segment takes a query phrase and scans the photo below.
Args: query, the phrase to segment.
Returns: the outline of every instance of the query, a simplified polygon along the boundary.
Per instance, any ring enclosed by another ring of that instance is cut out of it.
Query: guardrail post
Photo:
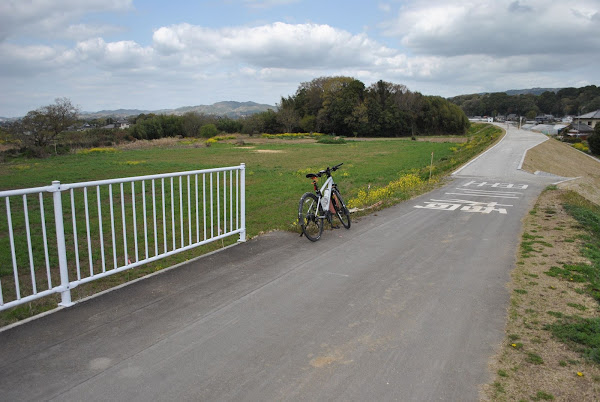
[[[61,284],[61,299],[60,306],[68,307],[74,304],[71,300],[71,295],[69,285],[68,268],[67,264],[66,247],[64,228],[62,205],[62,202],[60,181],[52,181],[52,190],[49,190],[53,193],[54,209],[55,223],[57,242],[57,248],[59,263],[59,268]]]
[[[240,219],[240,223],[242,231],[240,233],[239,242],[246,242],[246,220],[245,185],[245,163],[241,163],[240,166],[240,211],[241,215]]]

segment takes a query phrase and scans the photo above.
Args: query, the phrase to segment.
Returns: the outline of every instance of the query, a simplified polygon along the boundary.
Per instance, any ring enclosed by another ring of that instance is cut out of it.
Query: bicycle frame
[[[316,193],[318,198],[318,202],[321,206],[323,211],[325,212],[330,210],[332,189],[335,185],[332,175],[331,177],[330,175],[320,189],[318,187],[318,183],[316,177],[312,179],[314,187]]]

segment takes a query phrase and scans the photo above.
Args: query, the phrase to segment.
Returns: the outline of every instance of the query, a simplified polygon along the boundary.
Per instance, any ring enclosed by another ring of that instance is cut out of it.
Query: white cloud
[[[96,31],[103,26],[86,26],[82,24],[70,25],[83,15],[91,13],[102,12],[128,11],[133,9],[133,0],[88,0],[84,1],[76,0],[30,0],[26,1],[20,0],[1,0],[0,5],[0,41],[19,35],[25,35],[38,38],[55,37],[72,37],[73,33],[86,34],[89,30]],[[116,28],[104,25],[104,29],[113,30]]]
[[[76,53],[71,49],[42,45],[20,46],[4,43],[0,43],[0,65],[3,75],[12,77],[19,76],[30,76],[49,71],[54,71],[77,62]]]
[[[156,50],[165,55],[178,53],[215,60],[247,63],[256,67],[271,68],[301,69],[307,67],[340,67],[370,65],[378,58],[387,57],[396,53],[393,49],[386,48],[362,34],[354,35],[346,31],[334,28],[328,25],[308,24],[289,24],[279,22],[271,24],[254,27],[244,27],[224,28],[216,30],[188,24],[181,24],[168,27],[162,27],[154,32],[153,43]]]
[[[599,1],[585,0],[574,2],[549,2],[542,0],[519,1],[509,0],[491,2],[480,0],[466,2],[455,0],[441,1],[424,1],[418,0],[403,6],[395,19],[384,24],[386,34],[399,37],[403,46],[418,54],[429,54],[447,56],[474,54],[484,54],[502,57],[518,54],[576,54],[585,50],[600,49],[600,24],[594,22],[600,14],[600,5]]]
[[[142,69],[153,69],[153,63],[154,49],[147,47],[143,47],[132,41],[119,41],[106,43],[102,38],[96,38],[78,43],[76,48],[81,59],[94,62],[96,67],[113,71],[116,69],[133,70]]]

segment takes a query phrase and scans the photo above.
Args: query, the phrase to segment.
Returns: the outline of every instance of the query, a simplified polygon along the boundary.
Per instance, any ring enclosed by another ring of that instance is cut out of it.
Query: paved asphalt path
[[[290,233],[271,233],[0,333],[0,399],[8,401],[24,400],[119,401],[185,400],[222,401],[340,400],[461,401],[477,400],[480,385],[491,380],[486,361],[501,345],[509,295],[505,286],[515,262],[522,220],[543,188],[557,179],[537,176],[516,170],[526,150],[544,140],[544,135],[512,129],[498,145],[461,171],[445,187],[354,222],[350,230],[326,231],[317,244]]]

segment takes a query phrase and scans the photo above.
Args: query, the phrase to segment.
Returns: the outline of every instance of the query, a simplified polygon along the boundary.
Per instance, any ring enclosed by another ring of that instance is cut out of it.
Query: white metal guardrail
[[[174,173],[66,184],[55,181],[50,186],[0,192],[0,202],[5,205],[6,215],[0,214],[0,311],[56,293],[61,293],[61,306],[71,306],[71,289],[79,285],[123,271],[233,235],[239,235],[239,241],[245,241],[245,164],[238,166]]]

